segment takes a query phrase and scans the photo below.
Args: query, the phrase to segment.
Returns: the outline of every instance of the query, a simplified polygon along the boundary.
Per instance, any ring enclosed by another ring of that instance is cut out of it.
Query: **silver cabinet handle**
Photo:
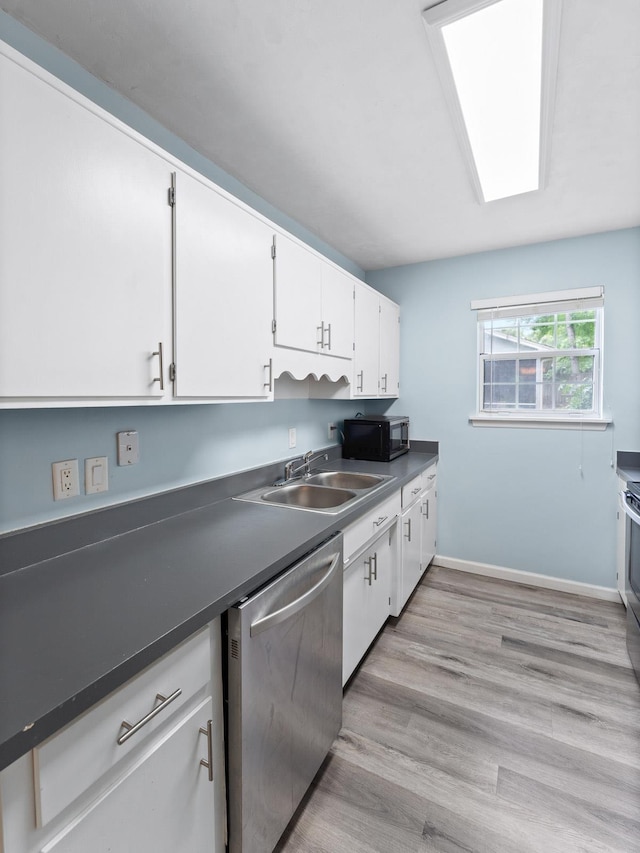
[[[370,557],[364,560],[364,564],[368,567],[368,575],[366,575],[364,579],[367,581],[369,586],[371,586],[373,577],[373,568],[372,564],[374,558]]]
[[[206,728],[200,727],[199,732],[207,736],[207,760],[203,759],[200,760],[200,764],[208,769],[208,778],[210,782],[213,782],[213,751],[212,720],[208,720]]]
[[[268,381],[264,383],[264,387],[268,389],[270,393],[273,389],[273,360],[274,359],[270,358],[268,364],[264,365],[264,369],[269,371],[269,377]]]
[[[415,487],[411,492],[412,495],[416,495],[417,494],[421,491],[421,487]]]
[[[430,474],[432,475],[428,475],[428,480],[432,480],[435,479],[436,475],[437,474]]]
[[[328,338],[326,346],[328,350],[331,350],[332,346],[331,341],[331,323],[328,323],[326,329],[327,334]],[[323,342],[324,340],[324,332],[323,334]]]
[[[160,694],[156,694],[156,700],[160,700],[160,704],[155,707],[144,717],[135,724],[131,724],[124,720],[121,722],[121,727],[126,729],[125,733],[119,736],[116,744],[122,745],[155,717],[177,698],[181,695],[182,691],[180,687],[168,697],[165,697]]]
[[[328,570],[323,576],[320,581],[301,596],[283,607],[257,620],[250,625],[250,636],[253,637],[267,629],[282,622],[286,619],[298,612],[308,605],[330,582],[342,555],[338,553],[332,557]]]
[[[387,393],[388,375],[389,374],[385,373],[382,378],[382,382],[384,383],[384,387],[381,389],[383,393]]]
[[[380,517],[375,521],[372,523],[376,526],[380,526],[383,523],[388,519],[388,516],[382,516],[384,517]]]
[[[357,386],[356,390],[360,392],[364,391],[363,390],[363,380],[364,372],[362,369],[356,376],[356,377],[360,377],[358,385],[358,378],[357,381]]]
[[[427,499],[421,506],[421,514],[425,516],[428,521],[429,517],[429,499]]]
[[[374,580],[378,581],[377,580],[378,576],[377,572],[378,568],[377,563],[377,552],[374,552],[372,560],[373,560],[373,574]]]
[[[160,382],[160,390],[163,391],[164,389],[164,378],[163,355],[163,346],[162,342],[158,342],[158,350],[153,352],[152,356],[159,356],[159,376],[153,379],[153,383]]]
[[[411,541],[411,519],[408,519],[405,523],[407,526],[407,530],[406,537],[409,542]]]
[[[316,327],[319,336],[319,340],[317,340],[317,345],[322,348],[325,346],[324,341],[324,331],[325,333],[324,324],[323,320],[320,325]]]

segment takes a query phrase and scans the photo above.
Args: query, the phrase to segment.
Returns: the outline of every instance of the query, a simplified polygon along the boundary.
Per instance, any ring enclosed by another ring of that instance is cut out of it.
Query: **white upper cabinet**
[[[397,397],[399,392],[399,306],[364,284],[355,284],[355,345],[353,365],[352,397]]]
[[[323,260],[320,256],[279,232],[275,238],[274,278],[275,296],[275,345],[351,359],[353,354],[353,282],[348,276]]]
[[[347,359],[353,359],[354,327],[354,284],[353,280],[336,268],[328,264],[322,264],[322,289],[321,352],[330,355]]]
[[[356,285],[355,296],[355,345],[353,369],[352,392],[353,396],[374,397],[378,394],[379,338],[379,301],[377,293],[364,285]]]
[[[271,251],[273,232],[265,223],[209,186],[185,173],[179,171],[175,177],[175,279],[174,294],[175,326],[175,396],[182,398],[273,398],[273,372],[271,360],[273,288]]]
[[[0,187],[0,401],[39,399],[161,398],[170,391],[167,383],[171,327],[171,211],[167,199],[171,170],[164,159],[85,106],[6,57],[0,55]]]
[[[379,395],[383,397],[398,397],[399,390],[399,306],[383,296],[379,296],[380,313],[379,317],[380,329],[379,372],[380,376]]]

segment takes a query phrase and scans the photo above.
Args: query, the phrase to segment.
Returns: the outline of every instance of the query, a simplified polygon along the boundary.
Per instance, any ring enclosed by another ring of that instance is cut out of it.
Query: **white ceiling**
[[[556,106],[548,186],[544,191],[482,205],[476,201],[436,73],[420,12],[433,0],[116,0],[0,0],[0,7],[52,43],[275,206],[367,270],[631,226],[640,224],[640,2],[633,0],[564,0]]]

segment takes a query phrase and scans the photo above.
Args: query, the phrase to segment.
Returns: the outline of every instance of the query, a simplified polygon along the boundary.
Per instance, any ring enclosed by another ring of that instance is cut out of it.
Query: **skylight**
[[[541,136],[543,145],[545,109],[540,105],[545,89],[542,61],[543,51],[543,0],[446,0],[424,12],[425,24],[434,48],[445,88],[450,94],[474,182],[482,201],[487,202],[539,189],[542,184],[541,167]]]

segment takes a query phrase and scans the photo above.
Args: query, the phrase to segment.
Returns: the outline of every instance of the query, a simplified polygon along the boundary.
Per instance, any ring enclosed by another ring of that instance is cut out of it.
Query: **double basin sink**
[[[334,472],[318,472],[307,476],[302,480],[294,480],[278,486],[260,488],[239,496],[234,499],[252,502],[286,506],[290,508],[333,514],[340,512],[367,496],[393,478],[389,475],[382,475],[338,471]]]

